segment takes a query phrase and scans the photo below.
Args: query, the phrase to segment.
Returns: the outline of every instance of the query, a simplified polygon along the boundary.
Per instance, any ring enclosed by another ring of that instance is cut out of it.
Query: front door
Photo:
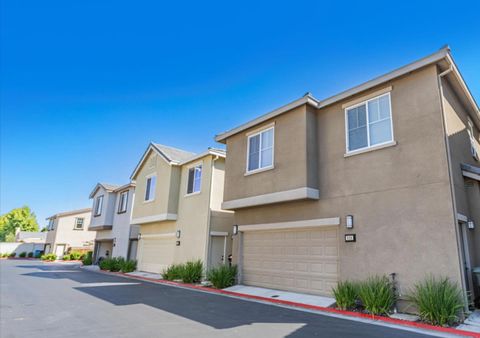
[[[58,259],[62,258],[64,254],[65,249],[65,245],[63,244],[61,245],[57,245],[56,248],[55,253]]]
[[[469,247],[468,241],[467,224],[464,222],[459,222],[459,234],[461,255],[463,266],[463,270],[467,294],[469,305],[472,301],[472,284],[473,286],[472,272]]]
[[[226,241],[227,237],[225,236],[211,236],[210,256],[209,259],[210,267],[217,267],[225,263],[226,247]]]

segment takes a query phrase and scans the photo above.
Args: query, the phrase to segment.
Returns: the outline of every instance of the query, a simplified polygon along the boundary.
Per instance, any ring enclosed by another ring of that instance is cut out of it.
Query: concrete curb
[[[466,337],[480,338],[480,334],[468,331],[453,328],[436,326],[428,324],[408,321],[386,317],[350,311],[345,311],[332,308],[306,304],[283,300],[275,299],[229,291],[196,285],[163,280],[139,276],[130,275],[126,273],[105,271],[101,270],[89,270],[89,271],[140,280],[161,284],[196,290],[209,293],[236,297],[242,299],[250,299],[280,305],[316,311],[329,313],[348,317],[352,317],[364,319],[372,321],[377,321],[389,324],[443,333],[456,335]]]

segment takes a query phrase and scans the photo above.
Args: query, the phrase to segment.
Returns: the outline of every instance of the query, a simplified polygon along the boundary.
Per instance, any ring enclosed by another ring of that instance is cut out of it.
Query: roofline
[[[153,142],[150,142],[140,160],[137,164],[132,173],[130,177],[131,181],[134,178],[140,168],[140,167],[146,158],[147,155],[150,150],[153,150],[158,154],[170,165],[171,165],[171,163],[169,159],[161,152],[159,150],[154,144]]]
[[[89,212],[93,209],[89,208],[82,208],[84,209],[80,209],[69,211],[63,212],[55,214],[45,219],[47,220],[54,219],[52,218],[57,218],[70,215],[79,214]]]
[[[224,158],[226,158],[226,151],[221,149],[209,148],[208,150],[201,153],[195,156],[180,163],[178,164],[180,165],[184,165],[209,155],[218,156]]]
[[[97,183],[92,191],[89,196],[90,199],[93,198],[93,197],[98,189],[99,189],[100,185],[102,187],[108,192],[114,191],[116,189],[110,189],[106,187],[101,183],[99,183],[101,182]]]
[[[299,106],[307,103],[312,105],[319,109],[325,107],[372,88],[417,70],[424,67],[438,62],[445,59],[453,68],[456,76],[467,96],[477,114],[477,118],[480,120],[480,115],[479,108],[469,89],[455,64],[450,54],[450,48],[447,46],[442,48],[438,51],[420,59],[380,76],[340,93],[320,101],[309,95],[305,96],[279,108],[241,125],[223,133],[216,135],[215,141],[225,143],[226,138],[250,128]]]
[[[112,191],[114,192],[118,192],[125,189],[132,187],[136,187],[136,184],[134,182],[130,182],[130,183],[125,184],[119,187]]]
[[[312,106],[317,107],[319,101],[315,98],[309,94],[293,101],[281,107],[274,110],[255,119],[241,125],[228,131],[222,133],[215,136],[215,141],[225,143],[224,140],[229,137],[240,132],[272,118],[290,110],[298,107],[305,104],[308,104]]]

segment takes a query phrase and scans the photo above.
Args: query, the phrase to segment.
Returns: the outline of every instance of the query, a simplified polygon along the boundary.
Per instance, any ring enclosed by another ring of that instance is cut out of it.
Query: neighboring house
[[[136,259],[136,252],[138,236],[138,226],[131,226],[131,213],[134,199],[135,185],[131,183],[121,186],[112,185],[103,183],[98,183],[89,196],[93,201],[92,211],[89,229],[96,232],[94,254],[94,262],[97,262],[99,258],[114,257],[122,257],[128,259]]]
[[[38,232],[20,231],[18,227],[15,233],[15,242],[30,243],[44,244],[46,242],[47,232]]]
[[[479,139],[480,117],[479,110],[447,48],[436,53],[327,99],[318,100],[309,94],[258,118],[217,136],[216,140],[227,145],[226,170],[223,209],[235,210],[234,261],[238,263],[240,283],[329,296],[337,281],[362,279],[375,274],[395,274],[401,298],[416,283],[430,274],[448,277],[463,287],[466,296],[473,293],[471,267],[480,266],[480,184]]]
[[[49,222],[45,247],[45,253],[55,253],[59,259],[67,252],[71,250],[79,250],[84,251],[89,250],[93,250],[93,244],[96,233],[95,231],[88,231],[91,214],[91,209],[89,208],[84,209],[69,211],[56,214],[47,218]]]
[[[216,149],[209,149],[200,155],[157,144],[151,143],[148,147],[130,178],[136,183],[136,191],[131,223],[140,225],[138,252],[138,270],[159,273],[172,264],[200,259],[209,267],[227,263],[228,256],[231,252],[231,233],[233,221],[233,212],[221,210],[224,179],[225,151]]]

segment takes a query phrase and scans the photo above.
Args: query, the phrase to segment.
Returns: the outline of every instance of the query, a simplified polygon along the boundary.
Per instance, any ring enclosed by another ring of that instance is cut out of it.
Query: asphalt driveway
[[[401,330],[331,317],[322,315],[216,295],[86,271],[78,267],[59,264],[48,264],[36,261],[18,260],[1,260],[0,265],[0,334],[1,338],[14,337],[161,337],[312,337],[407,337],[416,338],[429,336]]]

